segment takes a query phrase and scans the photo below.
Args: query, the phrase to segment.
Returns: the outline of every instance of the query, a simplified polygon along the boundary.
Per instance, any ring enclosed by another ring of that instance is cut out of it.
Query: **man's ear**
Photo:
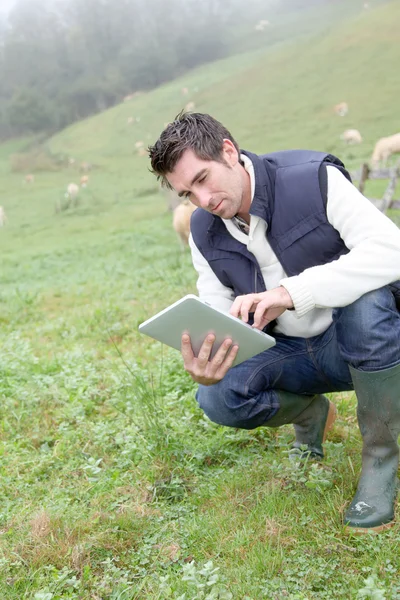
[[[223,142],[222,153],[224,158],[229,165],[233,167],[239,162],[239,157],[238,152],[234,145],[232,141],[228,139],[224,139]]]

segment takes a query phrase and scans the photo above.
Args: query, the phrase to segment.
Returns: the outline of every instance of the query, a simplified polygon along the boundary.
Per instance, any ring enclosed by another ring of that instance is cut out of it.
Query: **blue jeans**
[[[377,371],[395,366],[400,363],[400,282],[368,293],[352,304],[333,311],[333,324],[322,334],[309,338],[292,337],[276,334],[276,346],[263,352],[231,369],[219,383],[211,386],[199,386],[196,396],[198,403],[210,420],[226,426],[249,429],[264,425],[279,411],[279,399],[277,391],[282,390],[301,395],[307,395],[350,390],[354,389],[348,365],[363,371]]]

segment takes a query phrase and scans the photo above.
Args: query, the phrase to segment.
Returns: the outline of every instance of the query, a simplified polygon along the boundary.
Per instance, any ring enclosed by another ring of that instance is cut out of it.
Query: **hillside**
[[[181,110],[188,101],[195,102],[195,110],[209,112],[227,124],[242,146],[261,152],[290,147],[312,147],[336,152],[356,162],[369,157],[375,140],[400,129],[400,116],[398,108],[400,80],[394,67],[400,60],[400,46],[398,42],[400,19],[400,4],[394,1],[374,9],[362,10],[363,2],[358,2],[360,10],[352,19],[326,34],[284,47],[274,52],[259,50],[220,61],[195,70],[183,78],[163,86],[128,103],[119,105],[100,115],[69,128],[50,141],[53,151],[75,154],[81,158],[111,167],[116,161],[128,163],[131,169],[141,171],[146,159],[136,159],[132,154],[133,144],[141,139],[147,144],[155,139],[165,123]],[[348,151],[339,140],[340,133],[347,128],[357,128],[362,132],[364,143]],[[345,118],[335,116],[331,106],[343,100],[349,102],[350,110]],[[141,121],[131,126],[126,125],[130,116],[139,117]],[[189,96],[183,97],[181,93],[182,86],[189,88]]]
[[[92,220],[109,219],[110,212],[118,225],[129,226],[129,216],[143,204],[148,212],[153,205],[156,212],[165,203],[158,193],[155,178],[149,173],[147,156],[140,156],[134,145],[141,141],[146,146],[154,141],[166,122],[170,121],[189,101],[195,103],[195,110],[211,113],[225,123],[243,147],[258,152],[264,152],[293,147],[313,148],[338,153],[351,168],[358,167],[361,161],[370,157],[375,139],[400,130],[400,116],[399,112],[400,82],[395,66],[400,63],[400,46],[397,41],[400,22],[400,4],[396,1],[374,4],[366,11],[362,2],[358,1],[351,4],[348,21],[338,24],[329,12],[330,22],[325,13],[325,32],[295,43],[251,51],[196,69],[185,76],[66,129],[48,141],[47,147],[52,153],[76,159],[74,167],[36,173],[35,187],[21,185],[22,172],[10,173],[0,185],[9,219],[9,226],[2,236],[0,244],[18,244],[19,235],[14,239],[10,232],[36,223],[56,237],[59,244],[68,244],[69,236],[58,236],[53,206],[63,197],[67,184],[80,176],[76,167],[82,160],[94,164],[84,205],[70,213],[68,221],[63,221],[62,227],[65,232],[89,229],[92,236],[96,235]],[[359,128],[364,142],[358,146],[345,147],[338,136],[347,128]],[[24,146],[23,141],[12,141],[0,148],[0,169],[5,176],[9,170],[7,155]],[[342,118],[334,114],[332,107],[344,99],[351,106],[348,115]],[[384,183],[372,184],[372,194],[381,194]],[[339,1],[336,6],[341,10],[347,5]],[[183,96],[182,87],[187,87],[190,94]],[[128,124],[129,117],[136,119],[134,123]],[[83,215],[90,215],[90,219],[81,220]]]

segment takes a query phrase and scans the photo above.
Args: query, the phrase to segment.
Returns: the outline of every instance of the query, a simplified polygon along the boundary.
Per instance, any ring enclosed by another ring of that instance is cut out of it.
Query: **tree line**
[[[248,0],[246,4],[240,0],[134,0],[18,0],[13,10],[0,24],[0,139],[33,132],[46,132],[59,130],[71,123],[103,110],[119,102],[127,95],[140,90],[148,90],[176,77],[199,64],[220,58],[235,51],[238,30],[267,8],[280,4],[281,0]]]

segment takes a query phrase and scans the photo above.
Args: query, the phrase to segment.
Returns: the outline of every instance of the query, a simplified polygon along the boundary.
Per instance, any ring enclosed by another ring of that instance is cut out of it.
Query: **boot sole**
[[[395,521],[392,521],[389,523],[378,526],[369,528],[353,527],[345,526],[344,531],[347,534],[364,535],[370,533],[380,533],[387,530],[391,528],[395,525]]]
[[[327,418],[323,435],[323,444],[326,440],[327,434],[332,427],[337,417],[337,410],[336,405],[329,401],[329,406]]]

